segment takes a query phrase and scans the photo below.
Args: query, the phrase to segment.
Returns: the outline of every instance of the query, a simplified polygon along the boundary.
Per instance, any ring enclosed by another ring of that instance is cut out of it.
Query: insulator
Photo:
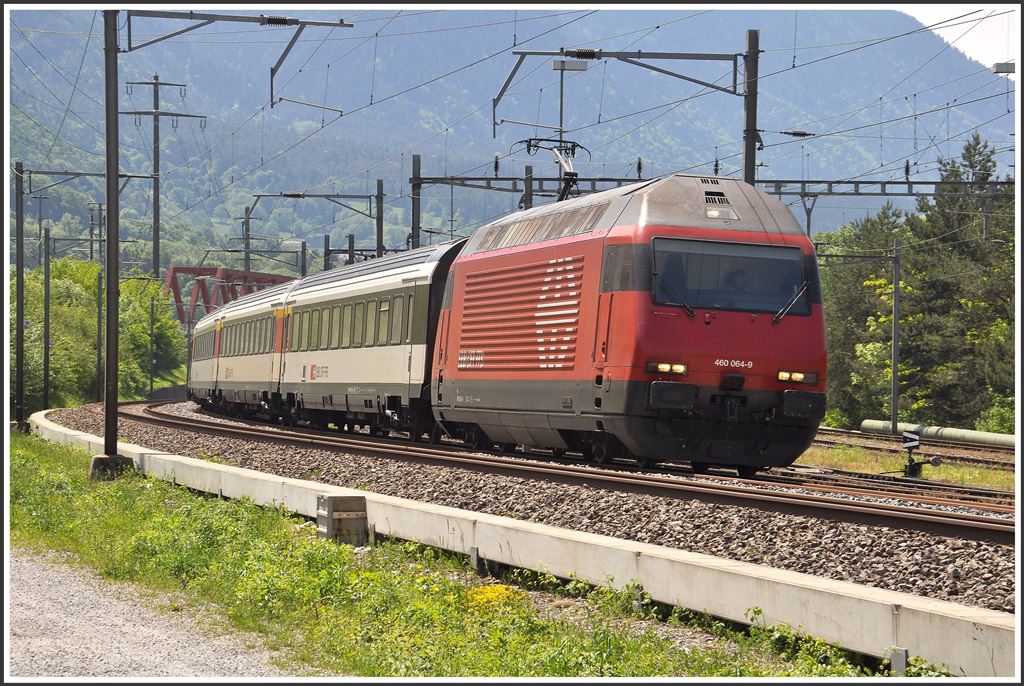
[[[597,59],[597,49],[577,49],[575,50],[566,51],[566,54],[571,57],[582,59]]]
[[[280,16],[263,16],[263,23],[267,25],[289,25],[291,21],[288,17]]]

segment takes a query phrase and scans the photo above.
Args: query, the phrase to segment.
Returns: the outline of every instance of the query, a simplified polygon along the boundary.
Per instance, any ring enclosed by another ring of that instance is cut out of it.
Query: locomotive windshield
[[[655,303],[680,306],[690,311],[694,308],[719,309],[777,313],[792,303],[788,310],[791,315],[810,315],[803,265],[803,254],[799,248],[789,247],[665,238],[654,238],[654,270],[652,285]]]

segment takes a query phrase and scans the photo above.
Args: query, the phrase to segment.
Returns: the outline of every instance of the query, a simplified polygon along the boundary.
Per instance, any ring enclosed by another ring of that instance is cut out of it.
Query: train
[[[406,432],[411,440],[439,442],[444,435],[478,449],[535,449],[578,454],[596,464],[629,459],[645,469],[662,462],[688,462],[695,472],[724,466],[747,478],[769,467],[788,466],[810,445],[825,411],[826,355],[824,317],[815,248],[785,204],[750,185],[727,177],[674,174],[511,213],[478,229],[471,236],[343,266],[246,295],[201,319],[193,329],[188,380],[188,397],[206,407],[231,414],[344,431],[367,430],[374,435]]]

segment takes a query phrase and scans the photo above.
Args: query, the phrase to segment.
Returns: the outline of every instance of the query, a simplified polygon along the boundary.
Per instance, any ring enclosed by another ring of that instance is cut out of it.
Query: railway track
[[[923,458],[937,457],[947,461],[971,464],[1009,471],[1015,471],[1015,450],[996,446],[981,446],[969,443],[929,439],[914,451],[915,456]],[[849,430],[820,427],[812,444],[826,446],[850,446],[894,454],[904,454],[901,437],[879,434],[872,434]],[[977,453],[988,453],[990,456],[982,456]]]
[[[562,459],[544,462],[526,461],[522,456],[484,455],[454,446],[428,445],[356,434],[343,434],[291,427],[286,428],[239,424],[234,421],[185,418],[165,412],[160,407],[170,403],[159,403],[120,412],[122,417],[168,427],[292,445],[340,450],[352,453],[426,462],[526,478],[600,487],[659,496],[752,507],[778,512],[922,531],[940,535],[1013,545],[1016,522],[1004,517],[906,506],[836,497],[838,490],[827,496],[825,486],[813,494],[777,489],[767,490],[744,480],[708,475],[703,478],[683,480],[676,477],[643,473],[634,469],[618,470],[599,469]],[[993,514],[1013,512],[1012,505],[980,504],[919,495],[918,501],[989,510]]]

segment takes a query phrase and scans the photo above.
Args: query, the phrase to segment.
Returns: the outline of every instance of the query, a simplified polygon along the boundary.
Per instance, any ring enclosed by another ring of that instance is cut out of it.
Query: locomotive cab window
[[[789,310],[790,315],[809,315],[810,311],[803,268],[803,254],[799,248],[791,247],[664,238],[654,238],[654,262],[651,283],[654,302],[658,304],[684,307],[776,313],[782,309],[800,292]]]

